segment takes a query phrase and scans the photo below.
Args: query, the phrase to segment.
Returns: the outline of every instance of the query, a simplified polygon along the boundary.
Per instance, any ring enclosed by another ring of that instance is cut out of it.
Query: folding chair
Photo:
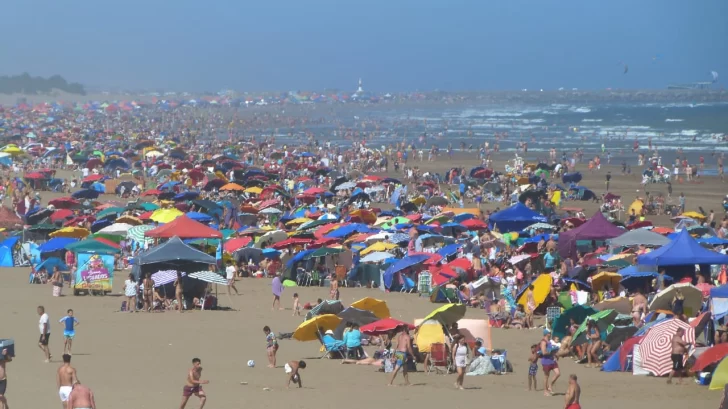
[[[298,286],[302,286],[305,285],[308,279],[308,274],[305,270],[304,268],[298,267],[296,270],[296,282]]]
[[[312,286],[313,282],[320,283],[320,276],[318,271],[313,269],[310,273],[309,271],[307,287],[308,286]]]
[[[508,361],[507,360],[507,351],[504,350],[500,353],[491,355],[491,361],[494,367],[499,374],[506,374],[507,372]]]
[[[417,292],[421,294],[430,294],[432,290],[431,286],[432,280],[431,275],[428,271],[419,272]]]
[[[447,348],[444,343],[434,343],[430,345],[429,370],[430,371],[434,370],[439,373],[440,372],[439,368],[444,367],[446,374],[450,373],[453,367],[453,364],[451,360],[450,354],[448,354]]]

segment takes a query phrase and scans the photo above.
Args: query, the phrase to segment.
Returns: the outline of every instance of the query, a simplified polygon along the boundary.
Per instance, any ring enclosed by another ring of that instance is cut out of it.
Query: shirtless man
[[[68,408],[67,403],[73,387],[73,385],[79,382],[77,376],[76,370],[71,365],[71,355],[67,354],[63,354],[63,363],[59,368],[57,372],[57,385],[59,389],[59,396],[62,402],[64,408]]]
[[[2,349],[0,356],[0,409],[9,409],[5,395],[7,386],[6,363],[12,361],[12,357],[7,355],[8,353],[7,349]]]
[[[577,377],[575,374],[571,374],[569,377],[567,393],[565,395],[565,409],[581,409],[580,402],[580,387],[577,381]]]
[[[179,409],[184,409],[191,395],[196,395],[200,400],[200,404],[199,409],[203,408],[206,402],[206,395],[202,388],[202,385],[209,384],[209,380],[200,380],[202,370],[200,358],[193,358],[192,362],[193,366],[188,372],[186,383],[183,389],[183,398]]]
[[[643,317],[647,314],[648,310],[646,297],[642,293],[641,289],[637,289],[634,294],[632,302],[632,310],[631,310],[633,321],[634,326],[638,328],[642,326],[642,321]]]
[[[412,349],[408,326],[407,325],[399,327],[400,331],[396,336],[397,346],[394,356],[395,364],[390,381],[389,386],[392,386],[397,374],[401,367],[403,377],[405,381],[405,385],[410,385],[408,377],[407,366],[406,367],[408,355],[414,357],[414,353]]]
[[[69,397],[68,402],[68,409],[96,409],[95,400],[93,393],[89,388],[79,383],[75,383],[72,388],[72,391]]]
[[[689,344],[682,339],[685,333],[684,328],[678,328],[675,334],[671,339],[672,353],[671,357],[672,361],[672,370],[669,375],[666,383],[671,385],[673,376],[680,374],[677,383],[677,384],[681,384],[684,368],[684,360]]]
[[[301,360],[302,361],[290,361],[284,365],[284,369],[288,379],[287,382],[286,388],[290,388],[291,381],[292,382],[299,385],[297,386],[302,389],[302,382],[301,377],[299,371],[301,369],[305,369],[306,365],[305,361]]]

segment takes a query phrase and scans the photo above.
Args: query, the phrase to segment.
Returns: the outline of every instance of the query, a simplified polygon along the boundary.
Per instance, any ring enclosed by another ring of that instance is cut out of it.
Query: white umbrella
[[[111,234],[118,235],[127,235],[127,233],[133,226],[129,224],[125,223],[115,223],[100,230],[99,233]]]
[[[557,227],[556,226],[545,223],[540,222],[534,224],[527,227],[526,230],[539,230],[554,229]]]
[[[671,310],[673,299],[679,289],[684,297],[684,301],[683,305],[686,315],[693,316],[700,311],[703,297],[701,290],[689,283],[676,283],[657,293],[649,306],[650,311],[661,310]]]
[[[368,263],[375,263],[394,257],[393,255],[387,252],[374,252],[372,253],[367,255],[360,260],[361,262]]]
[[[368,243],[370,242],[387,240],[391,235],[391,233],[386,232],[382,232],[377,234],[367,237],[365,241]]]
[[[526,254],[520,254],[522,255],[517,255],[509,259],[508,262],[515,265],[516,264],[529,258],[530,258],[530,255]]]
[[[352,189],[356,187],[356,183],[352,182],[344,182],[336,187],[335,190],[345,190]]]
[[[163,156],[164,154],[158,151],[154,150],[146,153],[145,156],[150,157],[156,157]]]
[[[282,211],[278,209],[273,207],[269,207],[269,208],[264,209],[259,212],[261,214],[278,214],[282,213]]]

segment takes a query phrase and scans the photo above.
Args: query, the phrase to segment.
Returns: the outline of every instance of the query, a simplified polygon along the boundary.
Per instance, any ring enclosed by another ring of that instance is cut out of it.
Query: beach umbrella
[[[367,255],[373,252],[383,252],[394,249],[398,247],[396,244],[384,242],[377,242],[364,249],[365,250],[360,251],[360,255],[363,256]]]
[[[133,226],[129,224],[117,222],[111,225],[100,230],[98,233],[126,236],[128,232]]]
[[[248,245],[252,241],[251,237],[245,236],[247,237],[240,237],[236,238],[226,241],[223,247],[224,251],[231,253],[235,252],[235,251]]]
[[[59,209],[54,212],[54,213],[50,215],[50,219],[53,223],[54,222],[65,219],[72,218],[74,215],[73,211],[69,209]]]
[[[581,324],[587,317],[597,313],[596,309],[587,306],[577,305],[562,312],[560,316],[554,321],[551,327],[553,337],[557,337],[562,338],[568,334],[568,328],[570,325],[570,320],[573,319],[577,324]]]
[[[92,232],[84,228],[78,227],[65,227],[61,229],[51,233],[48,235],[52,238],[74,238],[78,239],[86,237]]]
[[[631,326],[617,326],[611,329],[605,340],[606,343],[610,346],[610,350],[617,351],[622,344],[628,339],[632,338],[637,332],[638,328],[630,325]]]
[[[434,196],[427,200],[426,203],[427,206],[446,206],[450,203],[449,202],[445,197],[439,196]]]
[[[436,309],[426,316],[423,321],[435,320],[447,327],[463,318],[466,312],[466,306],[463,304],[448,304]]]
[[[281,230],[271,231],[266,233],[260,237],[253,247],[261,249],[264,245],[271,245],[281,241],[285,240],[289,237],[286,232]]]
[[[177,278],[177,270],[162,270],[152,274],[151,277],[154,282],[154,287],[160,287],[174,282]],[[181,272],[182,277],[186,276],[186,272]]]
[[[620,274],[606,271],[604,271],[592,276],[591,287],[596,290],[603,290],[605,286],[610,285],[612,289],[619,289],[620,281],[622,277]]]
[[[524,307],[524,311],[528,311],[528,307],[527,290],[529,285],[533,285],[534,288],[533,293],[533,297],[535,304],[535,309],[544,302],[550,293],[553,279],[550,274],[540,274],[536,279],[524,287],[522,294],[519,294],[518,303]]]
[[[69,271],[69,267],[62,261],[56,257],[50,257],[39,264],[34,268],[38,271],[44,268],[50,275],[53,271],[56,266],[61,271]]]
[[[360,262],[365,263],[378,263],[387,259],[394,257],[391,253],[383,252],[374,252],[368,254],[364,257],[360,259]]]
[[[387,318],[391,316],[390,311],[385,301],[377,299],[370,297],[365,297],[351,304],[351,306],[362,310],[371,311],[374,315],[380,319]]]
[[[376,315],[369,311],[350,306],[338,314],[337,315],[343,320],[342,323],[349,322],[360,326],[375,322],[379,320]]]
[[[259,212],[259,214],[281,214],[282,212],[282,211],[274,207],[267,207]]]
[[[588,324],[591,321],[595,322],[600,333],[605,332],[607,329],[614,321],[619,314],[614,310],[610,309],[608,310],[600,311],[587,317],[573,334],[571,346],[577,346],[588,342],[587,332]]]
[[[71,209],[76,208],[81,206],[80,202],[70,197],[63,197],[48,201],[48,204],[53,206],[58,209]]]
[[[145,232],[148,231],[153,230],[156,226],[146,225],[140,225],[136,226],[130,228],[127,232],[127,237],[134,241],[142,243],[147,242],[151,243],[155,240],[145,237]]]
[[[159,209],[153,212],[150,219],[156,222],[161,223],[168,223],[185,214],[179,210],[175,208],[168,208],[166,209]]]
[[[657,293],[649,305],[650,311],[663,310],[671,310],[672,302],[673,299],[678,290],[684,295],[684,308],[686,316],[692,316],[699,311],[701,310],[703,295],[701,290],[689,283],[676,283]]]
[[[320,339],[325,331],[330,330],[334,330],[341,323],[342,319],[334,314],[325,314],[323,315],[319,315],[305,321],[297,327],[293,334],[292,338],[301,341],[315,341]]]
[[[102,210],[97,213],[96,216],[97,219],[101,219],[106,217],[110,215],[117,215],[127,210],[123,207],[109,207],[107,208]]]
[[[531,258],[532,257],[528,254],[520,254],[522,255],[518,255],[511,257],[508,261],[508,262],[514,265],[519,263],[523,261]]]
[[[594,305],[594,309],[601,311],[610,309],[614,309],[616,311],[621,314],[630,314],[632,310],[632,302],[628,298],[624,297],[618,297],[603,301]]]
[[[461,222],[460,223],[461,225],[465,227],[469,230],[483,230],[488,228],[487,224],[481,220],[477,219],[468,219]]]
[[[195,272],[189,274],[189,277],[202,281],[213,284],[228,285],[227,279],[221,275],[215,272],[207,270]]]
[[[320,303],[314,307],[307,313],[306,317],[307,321],[316,316],[330,314],[337,314],[344,310],[342,303],[338,300],[325,300],[321,303]]]
[[[399,327],[403,326],[407,326],[410,330],[414,330],[415,326],[411,324],[400,321],[393,318],[385,318],[380,320],[360,327],[360,331],[365,334],[370,336],[381,335],[386,334],[394,330]]]
[[[671,355],[672,353],[672,338],[681,327],[685,332],[682,338],[686,343],[695,344],[695,339],[694,330],[691,326],[677,318],[673,318],[659,323],[652,326],[638,345],[639,350],[642,361],[642,368],[649,371],[655,376],[663,376],[668,374],[672,369]]]
[[[724,359],[728,354],[728,343],[721,343],[713,346],[704,351],[695,361],[691,367],[691,371],[695,372],[699,372],[703,371],[707,367],[717,363]]]
[[[242,192],[247,190],[243,187],[235,183],[228,183],[218,189],[221,191],[235,191]],[[248,192],[251,193],[253,192]]]
[[[313,258],[320,257],[324,257],[330,255],[340,254],[343,250],[339,248],[332,248],[322,247],[309,254],[307,257],[308,259]]]
[[[72,196],[73,199],[97,199],[100,194],[101,193],[96,190],[92,189],[83,189],[73,193]]]

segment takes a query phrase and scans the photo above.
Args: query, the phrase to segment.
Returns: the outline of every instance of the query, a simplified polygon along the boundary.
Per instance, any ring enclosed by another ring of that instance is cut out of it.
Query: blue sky
[[[0,74],[62,75],[67,79],[93,85],[201,91],[228,88],[240,90],[353,89],[361,76],[366,88],[378,91],[445,90],[497,90],[572,87],[596,89],[609,88],[664,88],[668,83],[709,80],[711,69],[721,73],[723,83],[728,75],[728,1],[634,0],[593,1],[515,0],[501,1],[479,0],[367,0],[279,0],[259,2],[228,0],[199,1],[183,0],[127,0],[120,2],[81,0],[10,0],[3,5],[0,33]],[[621,63],[629,65],[629,74],[623,74]]]

